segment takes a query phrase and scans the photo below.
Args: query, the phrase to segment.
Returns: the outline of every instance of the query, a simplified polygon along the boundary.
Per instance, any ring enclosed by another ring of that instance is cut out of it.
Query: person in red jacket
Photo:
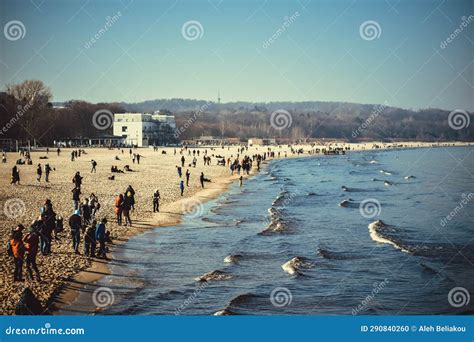
[[[22,277],[22,273],[23,261],[25,252],[25,248],[24,244],[22,240],[22,234],[21,230],[15,229],[12,233],[10,243],[11,252],[14,259],[15,268],[14,269],[14,281],[25,281]]]
[[[36,225],[34,224],[29,228],[29,232],[23,239],[25,246],[27,254],[26,259],[26,265],[28,274],[30,279],[33,280],[33,270],[35,271],[37,280],[41,281],[40,273],[36,262],[36,258],[38,251],[39,241],[39,237],[38,233],[36,229]]]
[[[123,204],[124,198],[122,194],[119,194],[119,195],[115,197],[114,206],[114,211],[116,215],[117,223],[118,225],[122,225],[122,220]]]

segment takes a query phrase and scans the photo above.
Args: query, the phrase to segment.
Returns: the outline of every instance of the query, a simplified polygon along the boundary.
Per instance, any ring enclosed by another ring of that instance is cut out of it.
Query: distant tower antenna
[[[218,96],[217,101],[218,99],[218,104],[222,103],[221,102],[220,92],[218,92]]]

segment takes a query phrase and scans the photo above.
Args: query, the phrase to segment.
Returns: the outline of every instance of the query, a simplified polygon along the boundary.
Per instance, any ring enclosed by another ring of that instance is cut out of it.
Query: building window
[[[122,126],[122,132],[127,132],[127,126]]]

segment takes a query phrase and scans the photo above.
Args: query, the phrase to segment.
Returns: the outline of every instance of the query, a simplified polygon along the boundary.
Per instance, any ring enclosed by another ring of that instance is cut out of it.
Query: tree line
[[[18,84],[8,85],[4,92],[0,92],[0,139],[11,139],[25,141],[35,139],[39,145],[49,145],[54,141],[80,137],[95,137],[106,134],[112,135],[112,127],[102,130],[93,125],[93,115],[100,110],[108,110],[113,113],[132,111],[151,112],[156,110],[174,114],[179,132],[179,139],[191,139],[203,135],[228,138],[240,138],[242,142],[250,138],[278,138],[292,141],[325,138],[345,139],[350,141],[371,140],[388,140],[392,139],[433,141],[448,140],[474,141],[474,125],[466,125],[460,129],[453,129],[448,123],[449,111],[438,109],[427,109],[416,111],[385,106],[331,102],[280,102],[261,104],[242,102],[223,104],[203,101],[178,99],[149,101],[134,104],[120,103],[100,103],[94,104],[83,101],[73,100],[63,103],[59,106],[53,106],[51,90],[38,80],[28,80]],[[271,120],[274,110],[286,110],[290,118],[280,130]],[[472,113],[466,113],[468,122],[472,120]]]

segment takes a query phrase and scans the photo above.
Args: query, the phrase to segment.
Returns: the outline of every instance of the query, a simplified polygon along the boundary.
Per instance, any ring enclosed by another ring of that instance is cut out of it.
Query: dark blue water
[[[179,226],[157,229],[133,238],[121,247],[115,256],[117,260],[114,271],[123,274],[123,283],[106,276],[101,282],[105,285],[114,284],[116,303],[105,310],[104,314],[159,314],[208,315],[220,312],[239,314],[314,314],[318,315],[385,314],[450,314],[473,313],[473,300],[459,307],[452,306],[447,298],[450,290],[459,286],[474,294],[474,237],[473,216],[474,168],[473,147],[445,148],[362,152],[339,156],[326,156],[274,161],[260,174],[245,183],[243,188],[234,185],[229,192],[220,198],[204,205],[202,217],[189,217]],[[222,271],[215,280],[200,282],[194,279],[210,271]],[[294,275],[284,271],[281,265],[298,256]],[[360,205],[364,200],[381,205],[374,211],[360,211]],[[369,232],[369,224],[382,219],[382,223]],[[223,262],[228,255],[236,256],[233,263]],[[458,206],[449,221],[441,221]],[[347,207],[338,206],[346,199]]]

